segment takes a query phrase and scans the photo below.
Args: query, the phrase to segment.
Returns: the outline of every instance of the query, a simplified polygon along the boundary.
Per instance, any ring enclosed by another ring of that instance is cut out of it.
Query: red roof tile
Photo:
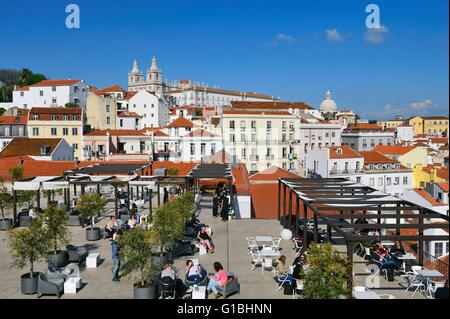
[[[118,112],[117,116],[120,117],[143,117],[135,112],[121,111],[122,112]]]
[[[394,160],[391,159],[378,152],[374,151],[360,151],[362,152],[358,152],[363,156],[364,160],[364,164],[390,164],[399,163],[398,161]]]
[[[27,123],[27,117],[5,116],[0,116],[0,125],[26,125]]]
[[[251,110],[260,109],[258,110],[266,109],[277,110],[296,109],[309,110],[313,109],[312,107],[303,102],[260,102],[236,101],[232,101],[230,106],[234,109],[240,109]]]
[[[182,127],[187,128],[193,128],[194,126],[194,124],[190,121],[187,119],[183,117],[178,117],[178,118],[171,122],[168,126],[168,127],[173,128],[178,128]]]
[[[392,146],[378,145],[372,150],[383,154],[399,155],[403,155],[411,151],[417,147],[413,146]]]
[[[41,156],[41,147],[45,145],[50,145],[50,151],[45,155],[50,155],[54,151],[57,146],[63,139],[61,138],[35,138],[31,139],[27,138],[14,138],[0,153],[0,157],[22,156],[26,155],[35,156]]]
[[[126,92],[126,90],[124,90],[121,86],[117,85],[112,85],[114,86],[107,87],[100,90],[98,91],[105,92]]]
[[[375,130],[379,131],[382,130],[382,127],[376,124],[362,123],[357,124],[349,125],[346,130],[353,131],[353,130],[357,131],[361,130],[363,131],[368,130],[372,131]]]
[[[138,136],[143,135],[143,132],[139,130],[139,131],[131,129],[127,130],[123,129],[124,130],[94,130],[86,134],[83,135],[86,136],[105,136],[109,134],[109,135],[116,136]]]
[[[225,110],[224,109],[223,114],[238,115],[246,114],[251,115],[266,115],[285,116],[293,116],[292,114],[286,111],[257,111],[249,110],[251,111],[241,110]]]
[[[271,167],[250,176],[249,179],[251,182],[256,181],[278,181],[278,178],[300,178],[302,177],[298,175],[290,172],[282,168],[280,168],[276,166]]]
[[[330,150],[329,153],[330,159],[351,158],[360,158],[363,156],[348,146],[344,145],[340,146],[336,146],[326,147]]]
[[[442,183],[435,183],[445,192],[449,192],[449,183],[444,183],[440,182]]]
[[[433,206],[445,206],[447,205],[439,202],[430,195],[429,193],[422,189],[416,189],[418,188],[412,190],[414,190],[414,191],[428,202]]]

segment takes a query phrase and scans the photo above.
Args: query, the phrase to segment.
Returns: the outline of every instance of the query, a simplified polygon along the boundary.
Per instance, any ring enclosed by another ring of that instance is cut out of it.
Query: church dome
[[[320,112],[324,113],[331,112],[336,112],[337,110],[337,106],[333,99],[332,98],[330,90],[325,93],[325,98],[320,105]]]

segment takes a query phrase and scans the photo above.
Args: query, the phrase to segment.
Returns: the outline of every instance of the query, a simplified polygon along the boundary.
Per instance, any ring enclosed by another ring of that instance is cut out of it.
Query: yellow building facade
[[[434,116],[436,117],[421,117],[417,116],[409,120],[409,125],[413,126],[415,134],[441,134],[446,131],[449,127],[449,121],[448,117]]]
[[[32,108],[29,113],[28,124],[28,134],[29,138],[64,138],[69,145],[72,146],[74,154],[74,159],[82,159],[83,125],[83,112],[81,108],[51,107],[39,107],[37,108]]]
[[[91,129],[104,130],[112,129],[112,130],[116,129],[117,121],[117,103],[113,96],[109,95],[111,94],[103,93],[105,94],[92,92],[88,94],[86,104],[86,124],[90,125]]]

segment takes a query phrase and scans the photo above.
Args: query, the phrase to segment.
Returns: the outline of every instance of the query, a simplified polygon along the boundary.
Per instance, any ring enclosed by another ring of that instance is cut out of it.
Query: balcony
[[[363,173],[363,170],[359,169],[360,170],[352,169],[336,170],[332,169],[331,171],[330,169],[330,175],[350,175],[359,174]]]
[[[176,152],[178,151],[165,150],[162,150],[154,152],[154,155],[156,158],[161,157],[179,157],[181,156],[181,152],[180,151]]]
[[[265,159],[268,160],[274,160],[275,157],[274,154],[266,154]]]
[[[253,161],[259,161],[259,155],[250,155],[250,160]]]

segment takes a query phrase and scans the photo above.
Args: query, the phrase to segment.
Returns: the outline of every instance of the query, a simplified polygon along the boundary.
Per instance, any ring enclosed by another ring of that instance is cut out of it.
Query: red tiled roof
[[[429,139],[431,143],[438,144],[448,144],[449,140],[448,138],[431,138]]]
[[[126,92],[126,90],[124,90],[121,86],[117,85],[112,85],[112,86],[104,88],[98,91],[103,92]]]
[[[394,146],[378,145],[372,150],[383,154],[399,155],[403,155],[411,151],[417,147],[413,146]]]
[[[447,143],[446,145],[443,145],[438,149],[442,151],[445,150],[449,150],[449,146]]]
[[[30,86],[30,87],[34,87],[53,86],[69,86],[77,83],[81,81],[79,80],[44,80]]]
[[[440,182],[442,183],[435,183],[445,192],[449,192],[449,183],[444,183]]]
[[[249,180],[249,173],[246,168],[245,164],[241,163],[232,166],[232,173],[234,180],[233,182],[236,190],[236,193],[242,195],[247,194],[245,195],[250,195]]]
[[[70,170],[76,168],[76,163],[73,161],[41,161],[35,160],[26,155],[24,156],[16,156],[12,157],[0,158],[0,178],[6,181],[10,181],[11,180],[9,172],[9,169],[19,167],[20,157],[23,161],[23,179],[26,179],[38,176],[62,176],[65,171]]]
[[[276,166],[272,166],[272,167],[266,169],[262,171],[252,175],[249,178],[250,181],[278,181],[278,178],[300,178],[302,177],[298,175],[290,172],[282,168],[280,168]]]
[[[155,130],[157,131],[154,131],[153,135],[156,136],[162,137],[163,136],[169,136],[169,135],[159,130]]]
[[[127,93],[126,91],[123,97],[124,100],[129,100],[137,94],[138,92],[127,91]]]
[[[428,202],[433,206],[446,206],[446,204],[443,204],[439,202],[430,195],[429,193],[422,189],[416,189],[418,188],[412,190],[414,190],[414,191]]]
[[[330,150],[329,153],[330,159],[350,158],[360,158],[363,156],[348,146],[344,145],[340,146],[336,146],[326,147]],[[338,151],[340,148],[341,152],[339,154]]]
[[[45,145],[50,145],[50,151],[45,155],[51,155],[59,143],[61,142],[62,138],[35,138],[31,139],[27,138],[14,138],[0,153],[0,157],[22,156],[26,155],[35,156],[41,156],[41,147]]]
[[[178,169],[178,175],[180,176],[184,176],[188,175],[191,171],[198,163],[194,162],[172,162],[157,161],[153,162],[153,170],[160,168],[167,168],[165,169],[173,168]]]
[[[350,131],[355,130],[376,130],[382,130],[382,127],[377,124],[361,123],[357,124],[349,125],[346,129]]]
[[[27,117],[21,116],[23,117],[9,116],[0,116],[0,125],[26,125],[27,123]]]
[[[399,163],[398,161],[394,160],[391,159],[378,152],[374,151],[360,151],[359,153],[363,156],[364,160],[364,164],[390,164]]]
[[[191,132],[183,136],[186,137],[213,137],[218,136],[214,134],[203,129],[198,129],[196,130]]]
[[[28,91],[30,86],[23,86],[19,88],[18,87],[17,91]]]
[[[293,109],[297,109],[308,110],[313,109],[312,107],[303,102],[261,102],[235,101],[231,101],[231,107],[234,109],[241,109],[250,110],[261,109],[259,110],[265,109],[280,110]]]
[[[211,161],[212,163],[221,164],[228,163],[232,162],[232,158],[230,154],[226,152],[223,152],[223,149],[218,151],[212,156]],[[241,160],[237,159],[238,163],[240,163],[240,161]]]
[[[109,135],[116,136],[138,136],[143,135],[143,133],[140,129],[139,131],[131,129],[127,130],[124,129],[120,130],[94,130],[86,134],[83,135],[86,136],[105,136],[109,134]]]
[[[414,143],[414,146],[419,147],[428,147],[428,145],[422,142],[417,142],[419,143]]]
[[[135,112],[121,111],[122,112],[118,112],[117,116],[120,117],[143,117]]]
[[[178,118],[171,122],[167,127],[174,128],[178,128],[182,127],[189,128],[193,128],[194,126],[194,124],[190,121],[187,119],[183,117],[178,117]]]
[[[53,107],[33,107],[30,111],[28,117],[28,121],[33,120],[33,115],[39,115],[38,121],[47,121],[52,120],[52,115],[56,116],[56,120],[63,120],[63,116],[67,115],[70,116],[76,116],[76,120],[72,117],[66,120],[71,120],[82,121],[81,117],[82,113],[82,109],[80,108]]]

